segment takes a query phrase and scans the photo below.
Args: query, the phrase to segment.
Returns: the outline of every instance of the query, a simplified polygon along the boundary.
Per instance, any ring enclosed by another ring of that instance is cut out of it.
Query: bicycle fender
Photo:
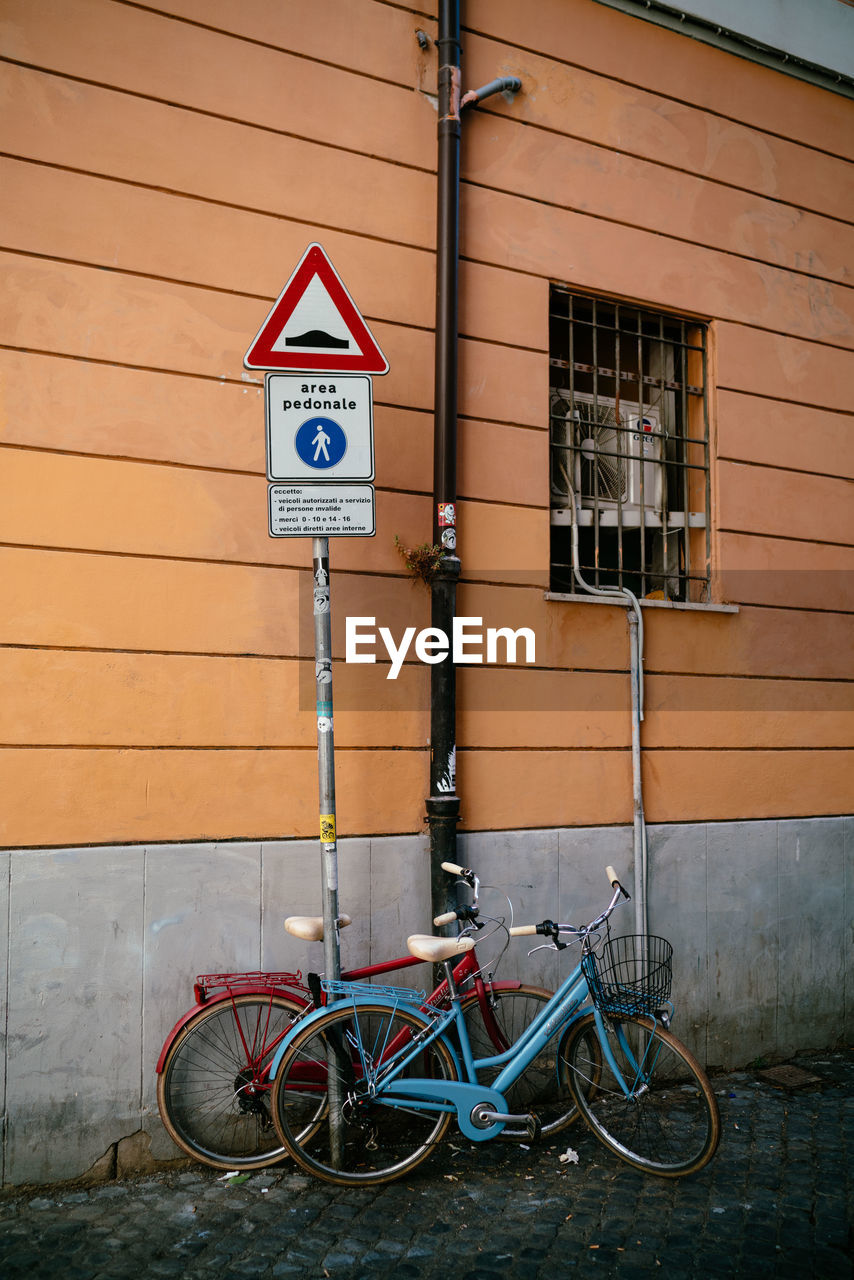
[[[269,1075],[271,1079],[275,1079],[284,1056],[296,1035],[315,1023],[337,1005],[343,1005],[345,1001],[341,1000],[299,1018],[286,1033],[271,1063]],[[393,1010],[401,1007],[408,1011],[421,1015],[429,1020],[429,1015],[424,1015],[421,1003],[396,1000],[379,996],[370,1000],[371,1005],[380,1005]],[[459,1056],[450,1040],[443,1034],[441,1038],[451,1056],[458,1074],[463,1074]]]
[[[438,1079],[405,1079],[393,1081],[387,1090],[376,1095],[376,1102],[390,1104],[415,1099],[452,1104],[456,1111],[457,1123],[463,1135],[473,1141],[480,1142],[497,1136],[504,1128],[504,1122],[496,1122],[484,1128],[475,1125],[470,1118],[474,1108],[479,1105],[489,1105],[493,1110],[506,1113],[507,1103],[503,1095],[495,1090],[467,1082]]]
[[[198,1014],[220,1003],[230,1002],[232,995],[225,991],[190,1008],[176,1023],[166,1038],[160,1052],[155,1069],[157,1074],[162,1074],[167,1054],[178,1035]],[[293,992],[260,984],[256,986],[249,986],[240,989],[239,995],[284,996],[298,1004],[302,998]],[[311,1007],[303,999],[306,1008]]]

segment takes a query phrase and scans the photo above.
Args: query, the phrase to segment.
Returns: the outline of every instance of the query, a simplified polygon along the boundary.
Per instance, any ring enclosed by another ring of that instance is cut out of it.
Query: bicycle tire
[[[258,993],[221,1000],[203,1009],[184,1027],[169,1049],[157,1081],[157,1099],[162,1121],[173,1141],[186,1153],[202,1163],[218,1169],[259,1169],[284,1158],[286,1153],[278,1137],[270,1114],[272,1085],[263,1075],[284,1032],[304,1013],[304,1006],[284,996]]]
[[[372,1090],[378,1074],[398,1046],[430,1023],[429,1017],[381,1003],[343,1004],[330,1006],[326,1014],[296,1036],[280,1063],[273,1091],[272,1110],[279,1138],[296,1163],[315,1176],[338,1185],[373,1185],[393,1181],[417,1167],[444,1136],[453,1114],[448,1111],[428,1111],[372,1099]],[[446,1044],[440,1038],[423,1048],[406,1071],[412,1077],[458,1079],[456,1064]],[[341,1064],[338,1074],[342,1098],[339,1160],[333,1154],[327,1091],[329,1048]]]
[[[708,1163],[716,1151],[720,1137],[720,1120],[717,1102],[705,1072],[687,1048],[652,1018],[643,1016],[604,1019],[610,1048],[628,1084],[633,1086],[630,1098],[624,1095],[599,1047],[595,1021],[592,1013],[581,1019],[570,1031],[565,1048],[570,1087],[582,1117],[598,1139],[623,1160],[637,1169],[664,1177],[678,1177],[696,1173]],[[590,1045],[595,1040],[598,1050],[597,1079],[590,1065]]]
[[[536,1113],[541,1125],[541,1136],[548,1137],[564,1129],[577,1118],[578,1112],[569,1084],[569,1071],[552,1039],[505,1094],[509,1112],[516,1114]],[[504,990],[496,989],[491,993],[490,1006],[496,1027],[486,1026],[476,993],[466,996],[462,1005],[474,1059],[497,1055],[514,1043],[553,996],[543,988],[523,984],[518,989]],[[499,1137],[512,1141],[530,1141],[527,1126],[507,1124]],[[478,1081],[490,1085],[501,1068],[489,1068],[478,1071]]]

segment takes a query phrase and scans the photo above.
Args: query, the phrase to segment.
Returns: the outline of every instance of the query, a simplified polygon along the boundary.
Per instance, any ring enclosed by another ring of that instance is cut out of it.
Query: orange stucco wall
[[[434,48],[420,51],[416,28],[435,36],[435,5],[325,0],[322,9],[292,0],[163,0],[156,11],[109,0],[6,0],[0,11],[0,223],[0,571],[1,575],[0,844],[10,846],[314,835],[317,827],[315,719],[310,697],[312,642],[300,613],[311,542],[267,537],[262,388],[241,357],[309,241],[321,241],[388,357],[390,374],[376,379],[377,537],[331,543],[337,655],[343,659],[343,616],[377,609],[393,631],[429,625],[428,596],[408,580],[393,542],[424,543],[431,528],[436,113]],[[467,0],[463,8],[464,88],[516,74],[524,88],[511,105],[496,97],[463,121],[460,330],[459,612],[537,633],[537,669],[466,669],[459,675],[458,782],[467,829],[625,823],[631,818],[626,622],[620,609],[548,600],[548,282],[709,321],[715,592],[736,614],[647,609],[646,813],[651,822],[829,814],[851,811],[854,409],[854,108],[849,100],[584,0]],[[336,668],[336,757],[339,829],[343,835],[420,830],[428,777],[428,670],[411,661],[396,683],[379,667]]]

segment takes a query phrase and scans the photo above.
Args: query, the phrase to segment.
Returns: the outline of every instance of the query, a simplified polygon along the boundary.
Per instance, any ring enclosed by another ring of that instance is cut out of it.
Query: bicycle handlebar
[[[556,941],[561,932],[573,933],[577,935],[586,935],[596,930],[610,917],[620,898],[630,899],[629,893],[624,889],[613,867],[609,865],[606,869],[607,878],[614,891],[610,904],[600,915],[586,926],[580,928],[566,924],[559,924],[547,919],[538,924],[511,927],[509,931],[511,936],[524,936],[539,935],[551,937],[557,946],[562,948],[566,945]]]
[[[457,921],[464,921],[471,922],[477,919],[479,915],[479,909],[474,905],[469,906],[462,906],[454,910],[441,914],[434,918],[433,924],[438,927]]]
[[[470,906],[463,906],[435,917],[433,921],[434,926],[439,927],[457,921],[462,921],[470,923],[476,920],[478,916],[478,904],[480,885],[480,881],[474,870],[451,862],[446,861],[441,863],[442,869],[449,874],[459,877],[472,891],[472,902]]]
[[[450,862],[441,862],[442,869],[451,874],[467,879],[474,876],[473,870]]]

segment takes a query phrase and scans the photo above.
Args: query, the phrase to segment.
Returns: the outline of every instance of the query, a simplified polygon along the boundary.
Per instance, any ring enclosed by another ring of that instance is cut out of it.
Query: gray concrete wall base
[[[164,1132],[156,1110],[155,1064],[166,1035],[191,1002],[196,973],[264,968],[306,971],[323,968],[322,946],[293,940],[282,928],[285,915],[321,912],[318,841],[261,842],[5,851],[0,854],[0,979],[7,1003],[0,1021],[0,1100],[3,1108],[2,1183],[45,1183],[79,1176],[130,1135],[149,1135],[151,1159],[166,1160],[179,1154]],[[675,1030],[707,1065],[731,1067],[833,1045],[854,1035],[854,817],[654,826],[649,829],[649,924],[674,944]],[[513,901],[516,924],[551,917],[579,924],[597,913],[608,897],[603,867],[610,862],[632,886],[632,832],[627,827],[471,833],[460,836],[459,859],[476,868],[485,885],[483,907],[507,916],[502,889]],[[404,953],[407,934],[429,930],[429,851],[424,836],[342,839],[340,846],[340,905],[355,921],[342,935],[342,963],[351,967]],[[479,943],[479,954],[500,975],[554,987],[574,964],[574,952],[534,951],[519,939],[503,950],[499,933]],[[635,932],[631,904],[618,919],[618,932]],[[428,971],[410,970],[413,985],[428,985]]]

